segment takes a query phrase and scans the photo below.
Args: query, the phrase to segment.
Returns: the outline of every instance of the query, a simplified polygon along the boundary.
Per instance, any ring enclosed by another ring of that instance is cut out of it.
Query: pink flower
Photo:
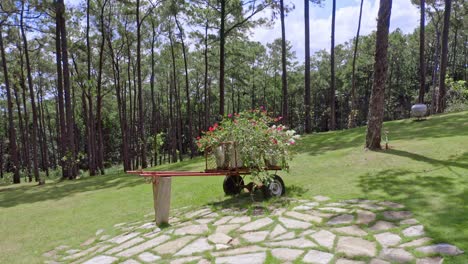
[[[232,114],[228,114],[228,118],[232,118],[233,115]]]

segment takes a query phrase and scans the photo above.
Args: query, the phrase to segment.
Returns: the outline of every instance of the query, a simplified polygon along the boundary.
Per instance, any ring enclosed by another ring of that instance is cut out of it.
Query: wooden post
[[[160,225],[166,223],[167,225],[169,218],[170,205],[171,193],[171,177],[155,177],[153,183],[153,191],[154,203],[155,217],[156,225]]]

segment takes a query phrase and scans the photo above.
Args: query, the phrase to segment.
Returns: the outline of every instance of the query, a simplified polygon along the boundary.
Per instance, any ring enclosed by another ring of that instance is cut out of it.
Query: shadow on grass
[[[132,187],[144,184],[146,183],[145,179],[135,175],[126,174],[123,172],[119,172],[110,174],[83,178],[71,181],[67,180],[53,183],[48,183],[42,186],[32,185],[8,186],[8,188],[0,189],[0,208],[12,207],[23,204],[27,204],[51,200],[57,200],[80,193],[89,192],[111,188],[119,190],[119,189]],[[164,167],[164,169],[177,170],[192,169],[190,168],[200,160],[198,158],[187,162],[171,164]],[[156,168],[151,168],[150,170],[156,170]]]
[[[375,173],[367,173],[359,177],[359,186],[364,192],[380,199],[389,199],[393,201],[405,204],[408,209],[425,218],[424,221],[429,224],[430,228],[428,230],[429,236],[435,239],[435,242],[444,242],[453,243],[463,250],[468,250],[468,201],[468,180],[465,175],[461,177],[451,173],[447,173],[446,168],[437,168],[429,173],[417,171],[396,169],[386,170]],[[434,163],[446,166],[456,166],[467,169],[466,165],[451,161],[438,161]],[[433,162],[433,160],[422,157],[404,154],[424,162]],[[463,260],[455,259],[455,263],[466,263],[468,256],[463,256]],[[466,152],[462,157],[466,157]]]
[[[431,165],[439,165],[447,167],[456,167],[464,169],[468,169],[468,152],[463,153],[461,156],[447,160],[439,160],[431,158],[421,155],[402,150],[390,149],[388,150],[382,151],[381,153],[400,156],[403,157],[409,158],[416,161],[428,163]]]

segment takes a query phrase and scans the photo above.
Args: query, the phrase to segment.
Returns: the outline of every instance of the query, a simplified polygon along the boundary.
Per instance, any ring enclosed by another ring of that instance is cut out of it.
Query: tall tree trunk
[[[425,36],[425,0],[420,0],[420,32],[419,51],[419,55],[420,81],[420,85],[418,102],[421,104],[425,103],[424,102],[425,86],[425,79],[426,71],[424,58]]]
[[[205,101],[204,108],[204,114],[205,114],[203,130],[207,130],[209,125],[209,114],[210,106],[208,98],[210,95],[209,96],[208,85],[208,25],[208,20],[205,25],[204,47],[204,99],[204,103]]]
[[[141,164],[142,168],[147,168],[146,153],[146,141],[144,125],[145,121],[144,119],[143,98],[142,82],[141,63],[141,27],[142,21],[140,21],[140,0],[136,0],[136,9],[137,31],[137,69],[138,101],[138,114],[139,134],[141,142],[140,150],[141,152]]]
[[[221,23],[219,32],[220,36],[220,58],[219,85],[219,114],[221,117],[224,116],[225,102],[225,97],[224,99],[225,91],[225,23],[226,1],[228,0],[220,0],[221,4]]]
[[[358,22],[358,26],[356,35],[355,39],[353,56],[352,69],[352,75],[351,104],[351,109],[348,122],[348,128],[352,128],[356,126],[357,110],[356,85],[356,78],[355,74],[356,68],[357,53],[358,49],[359,37],[361,25],[362,15],[362,9],[364,0],[361,0],[360,6],[360,10]]]
[[[310,32],[309,9],[309,0],[304,0],[304,12],[305,34],[305,92],[304,96],[305,118],[305,133],[312,133],[311,116],[311,103],[310,70]]]
[[[446,75],[447,64],[448,50],[448,40],[450,21],[451,4],[452,0],[445,0],[444,23],[442,35],[441,59],[440,68],[439,87],[439,91],[437,103],[437,113],[443,113],[446,107],[446,87],[445,83]]]
[[[3,27],[0,23],[0,49],[2,62],[3,74],[7,98],[8,123],[9,147],[10,154],[13,165],[13,184],[20,184],[20,175],[19,171],[20,167],[19,161],[18,150],[16,140],[16,132],[14,124],[13,111],[13,104],[10,87],[7,64],[4,45],[3,42]],[[4,166],[1,162],[0,166]]]
[[[286,48],[285,25],[284,17],[285,19],[284,0],[280,0],[280,8],[281,28],[281,32],[282,36],[281,40],[282,52],[281,59],[282,57],[282,111],[281,109],[284,124],[290,125],[289,124],[288,107],[288,98],[287,75],[287,67],[286,52],[287,52]]]
[[[373,86],[369,105],[368,122],[366,140],[366,147],[371,150],[380,149],[381,135],[381,131],[384,113],[384,96],[388,64],[387,54],[388,44],[388,37],[392,4],[392,0],[380,0],[380,5],[378,15],[376,39],[376,47],[374,69],[374,75]]]
[[[36,181],[40,185],[45,184],[45,181],[42,179],[40,179],[39,173],[37,149],[37,141],[38,121],[37,110],[34,93],[33,80],[31,68],[30,60],[29,56],[28,43],[24,27],[24,0],[23,0],[22,5],[20,17],[20,27],[22,38],[24,51],[26,62],[27,76],[29,89],[29,93],[31,102],[32,120],[33,126],[31,137],[33,161],[33,173]]]
[[[19,155],[22,162],[23,169],[26,168],[27,172],[28,175],[29,173],[29,142],[27,134],[27,130],[24,128],[22,115],[21,106],[19,95],[17,89],[19,89],[15,86],[13,86],[14,93],[17,111],[18,111],[18,120],[20,132],[20,140],[22,145],[21,150],[23,156]]]
[[[331,69],[330,92],[330,125],[329,129],[332,130],[336,130],[336,126],[335,93],[335,50],[335,27],[336,5],[336,0],[332,0],[332,14],[331,37],[331,44],[330,57]]]

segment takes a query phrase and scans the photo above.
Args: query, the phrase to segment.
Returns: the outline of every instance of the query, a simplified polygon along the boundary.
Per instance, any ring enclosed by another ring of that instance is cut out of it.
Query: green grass
[[[404,204],[426,228],[428,235],[438,242],[449,242],[468,252],[468,111],[451,114],[434,116],[425,121],[405,120],[385,123],[384,128],[389,131],[390,150],[375,152],[367,151],[363,149],[365,128],[358,128],[350,130],[316,134],[304,137],[299,143],[297,149],[298,154],[290,165],[290,173],[281,173],[288,187],[288,196],[307,198],[319,194],[329,196],[336,200],[350,198],[386,199]],[[0,263],[38,263],[43,261],[41,254],[59,245],[71,245],[75,247],[95,233],[97,229],[103,228],[112,233],[114,223],[142,220],[144,215],[152,212],[152,195],[151,186],[138,177],[121,173],[110,173],[104,176],[88,177],[71,182],[49,183],[44,186],[36,186],[29,184],[0,187]],[[222,177],[186,177],[173,179],[172,208],[210,204],[228,204],[236,198],[225,198],[222,189]],[[159,167],[165,170],[202,170],[204,165],[201,157],[190,161]],[[457,257],[447,257],[445,263],[468,263],[468,254]]]

